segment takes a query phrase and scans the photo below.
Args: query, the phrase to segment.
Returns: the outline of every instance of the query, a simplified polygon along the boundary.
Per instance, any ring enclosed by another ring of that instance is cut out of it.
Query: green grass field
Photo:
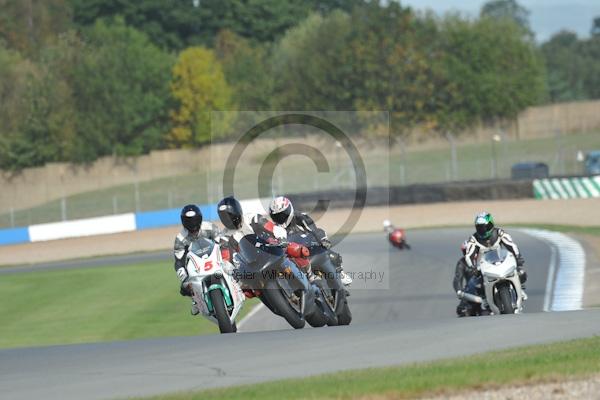
[[[308,378],[283,380],[260,384],[152,397],[145,399],[162,400],[258,399],[262,400],[297,399],[363,399],[367,398],[404,399],[416,398],[426,395],[447,395],[451,393],[472,389],[491,388],[509,384],[525,384],[590,375],[600,372],[600,337],[591,338],[548,345],[534,346],[461,358],[401,367],[365,369],[317,376]]]
[[[219,332],[216,326],[202,317],[190,315],[190,300],[180,296],[177,278],[170,263],[156,262],[144,264],[35,272],[0,276],[0,348],[22,347],[176,336],[190,336]],[[255,302],[246,302],[243,312],[247,313]]]
[[[127,212],[174,208],[190,202],[211,203],[219,200],[217,191],[222,171],[201,171],[187,175],[165,178],[138,183],[139,203],[136,204],[136,186],[131,184],[78,194],[66,198],[67,220]],[[387,155],[376,149],[361,154],[367,167],[369,185],[397,185],[419,183],[443,182],[451,180],[491,179],[492,175],[492,143],[464,144],[457,145],[457,165],[456,176],[452,176],[450,147],[413,151],[408,150],[404,156],[399,146],[393,147]],[[575,159],[577,150],[600,149],[600,133],[596,133],[565,135],[560,137],[517,141],[513,140],[496,143],[497,174],[498,178],[509,178],[511,164],[521,161],[545,161],[553,174],[568,174],[581,173],[583,167]],[[298,156],[285,159],[276,170],[274,184],[277,192],[284,193],[301,192],[352,186],[354,177],[348,171],[347,160],[336,156],[329,160],[332,173],[317,173],[312,161]],[[15,226],[25,226],[37,223],[57,221],[61,219],[61,204],[58,200],[40,206],[15,212],[13,216]],[[236,170],[236,195],[241,198],[257,197],[257,178],[260,160],[254,160],[255,164]],[[0,214],[0,227],[11,226],[10,214]]]
[[[511,226],[530,228],[534,228],[543,229],[565,233],[583,234],[595,236],[600,236],[600,226],[582,226],[564,225],[542,224],[530,224],[516,225],[512,224]]]

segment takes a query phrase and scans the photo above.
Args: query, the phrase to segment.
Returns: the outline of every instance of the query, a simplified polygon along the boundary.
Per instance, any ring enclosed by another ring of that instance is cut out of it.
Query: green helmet
[[[491,235],[494,228],[494,222],[493,218],[491,214],[487,212],[482,212],[476,216],[475,221],[475,225],[476,231],[479,236],[484,239],[489,239]]]

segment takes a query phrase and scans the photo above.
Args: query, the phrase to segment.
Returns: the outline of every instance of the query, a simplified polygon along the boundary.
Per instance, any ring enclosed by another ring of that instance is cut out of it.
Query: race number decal
[[[208,260],[210,261],[206,261],[204,265],[204,271],[210,271],[212,269],[213,265],[213,264],[212,260]]]

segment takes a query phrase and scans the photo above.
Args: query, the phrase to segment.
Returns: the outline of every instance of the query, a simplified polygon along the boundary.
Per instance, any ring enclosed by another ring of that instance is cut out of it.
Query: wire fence
[[[486,141],[459,141],[450,135],[444,141],[428,145],[406,146],[399,142],[390,147],[372,144],[359,148],[361,157],[367,168],[367,186],[409,185],[413,184],[488,179],[510,179],[512,165],[521,162],[542,162],[548,165],[551,175],[578,175],[584,173],[582,155],[593,150],[600,150],[600,133],[570,134],[561,134],[557,131],[554,135],[545,138],[526,140],[517,140],[499,132],[493,135]],[[222,170],[214,170],[208,165],[203,169],[188,174],[126,184],[64,197],[33,207],[21,209],[17,203],[0,212],[0,227],[13,227],[115,214],[173,208],[177,208],[188,203],[204,204],[217,202],[222,194]],[[271,195],[354,187],[356,178],[354,168],[344,152],[335,148],[326,155],[329,167],[327,172],[318,172],[310,158],[290,157],[281,160],[274,169],[268,183],[256,181],[262,165],[262,160],[245,163],[236,176],[235,194],[240,198],[251,198],[266,194]]]

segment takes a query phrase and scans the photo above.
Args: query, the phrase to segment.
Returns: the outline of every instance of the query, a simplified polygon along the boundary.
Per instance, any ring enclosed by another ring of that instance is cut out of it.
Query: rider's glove
[[[322,246],[326,249],[330,249],[332,245],[329,239],[327,238],[325,238],[321,240],[321,242]]]
[[[182,283],[187,279],[188,275],[185,269],[185,268],[182,267],[178,269],[177,270],[176,272],[179,279]]]
[[[520,255],[519,256],[518,255],[516,259],[517,263],[517,266],[521,267],[522,266],[523,266],[525,262],[523,257],[524,256]]]
[[[461,290],[458,290],[456,293],[458,298],[461,299],[463,298],[464,294],[465,293]]]

